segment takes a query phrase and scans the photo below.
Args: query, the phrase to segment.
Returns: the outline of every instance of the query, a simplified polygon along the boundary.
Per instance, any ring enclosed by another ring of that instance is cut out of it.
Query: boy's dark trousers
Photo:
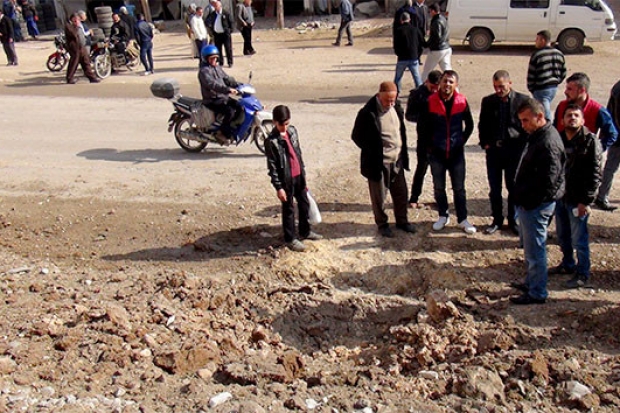
[[[287,201],[282,203],[282,223],[284,234],[284,239],[286,243],[290,243],[296,238],[295,229],[295,218],[293,197],[297,201],[299,216],[299,237],[304,238],[310,234],[310,225],[308,221],[309,202],[308,202],[305,177],[301,176],[293,178],[293,190],[291,194],[285,189],[287,197]]]

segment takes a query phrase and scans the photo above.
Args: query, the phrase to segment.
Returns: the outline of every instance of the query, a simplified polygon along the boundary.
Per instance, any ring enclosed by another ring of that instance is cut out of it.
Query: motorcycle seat
[[[185,105],[188,107],[193,107],[191,106],[197,105],[202,103],[202,101],[203,100],[194,98],[182,96],[178,100],[180,104]]]

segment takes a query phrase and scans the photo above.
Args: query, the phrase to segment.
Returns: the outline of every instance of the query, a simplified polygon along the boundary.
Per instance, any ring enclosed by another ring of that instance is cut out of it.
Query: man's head
[[[576,72],[566,79],[565,95],[570,103],[583,103],[587,100],[590,83],[590,79],[585,73],[581,72]]]
[[[437,92],[442,74],[442,72],[438,70],[432,70],[428,75],[425,84],[429,91],[434,92],[432,93]]]
[[[215,9],[218,13],[222,10],[222,5],[221,1],[216,1],[213,5]]]
[[[411,17],[409,13],[405,12],[404,11],[401,15],[400,19],[400,23],[403,24],[407,24],[411,21]]]
[[[252,0],[244,0],[243,2],[246,7],[251,5]]]
[[[494,73],[493,78],[493,85],[496,95],[501,98],[507,97],[512,89],[512,82],[509,73],[505,70],[499,70]]]
[[[421,5],[424,3],[424,0],[417,0],[417,3]]]
[[[76,13],[74,13],[70,15],[70,20],[73,25],[78,26],[81,24],[81,20],[78,14]]]
[[[581,129],[585,123],[584,115],[583,110],[578,104],[571,103],[565,108],[563,116],[563,121],[565,128],[567,132],[575,133]]]
[[[518,107],[517,113],[523,129],[529,134],[530,134],[543,127],[546,123],[544,106],[538,101],[532,98],[528,98]]]
[[[143,13],[138,13],[136,16],[137,20],[140,21],[145,20],[145,17]]]
[[[458,86],[459,77],[456,71],[452,70],[447,70],[442,73],[440,80],[439,87],[439,93],[441,98],[445,100],[452,98],[455,91]]]
[[[197,7],[196,10],[196,14],[199,18],[200,17],[203,15],[203,8],[201,7]]]
[[[204,62],[211,66],[216,66],[218,62],[219,52],[218,48],[214,45],[210,44],[211,45],[204,46],[201,51],[201,57]]]
[[[398,91],[396,84],[392,81],[385,81],[380,84],[379,91],[377,97],[384,110],[386,110],[394,106],[396,102]]]
[[[289,127],[291,115],[290,110],[287,106],[283,105],[278,105],[274,107],[272,113],[274,122],[277,129],[280,133],[286,132],[288,125]]]
[[[440,7],[438,3],[435,3],[429,6],[429,11],[431,16],[434,16],[440,13]]]
[[[116,24],[117,23],[121,20],[120,19],[119,15],[115,13],[115,14],[112,15],[113,20]]]
[[[120,13],[121,13],[125,15],[128,15],[128,11],[126,7],[124,6],[123,6],[119,8]]]
[[[87,16],[85,11],[81,10],[79,10],[76,12],[81,21],[85,21],[87,20]]]
[[[542,30],[537,33],[535,42],[536,48],[540,49],[551,44],[551,34],[549,30]]]

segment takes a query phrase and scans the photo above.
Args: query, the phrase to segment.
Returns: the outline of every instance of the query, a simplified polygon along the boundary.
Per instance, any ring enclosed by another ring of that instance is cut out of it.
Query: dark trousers
[[[486,152],[486,161],[488,181],[490,189],[489,196],[493,220],[493,224],[501,227],[504,219],[503,211],[502,188],[502,176],[508,193],[512,192],[516,170],[521,152],[518,148],[510,147],[490,147]],[[508,208],[507,212],[508,224],[512,227],[515,223],[515,206],[510,197],[508,195]]]
[[[417,164],[413,179],[411,191],[411,195],[409,201],[411,203],[418,203],[422,190],[425,176],[429,166],[428,155],[426,148],[418,142],[416,150],[417,160]]]
[[[371,203],[375,221],[378,227],[383,227],[388,225],[388,217],[385,211],[385,202],[388,189],[392,199],[396,224],[399,225],[404,225],[408,223],[407,212],[408,205],[407,204],[408,191],[403,169],[401,167],[396,173],[393,166],[384,165],[383,170],[382,179],[378,181],[368,180]]]
[[[225,136],[229,138],[231,137],[232,133],[230,125],[231,121],[232,121],[237,109],[237,102],[233,99],[230,98],[225,101],[224,100],[220,100],[208,103],[204,105],[216,113],[222,115],[221,122],[221,129]]]
[[[140,59],[146,71],[153,72],[153,59],[152,52],[153,46],[152,42],[143,42],[140,46]]]
[[[18,64],[17,53],[16,55],[15,49],[14,42],[5,42],[7,43],[2,43],[3,48],[5,53],[7,57],[7,63],[10,64]]]
[[[245,26],[241,28],[241,34],[244,40],[243,53],[245,55],[251,54],[255,51],[252,45],[252,26]]]
[[[466,196],[465,185],[465,160],[464,153],[454,154],[448,159],[429,154],[429,162],[433,178],[434,192],[435,200],[437,204],[437,208],[440,216],[448,217],[448,202],[446,192],[446,171],[450,176],[454,201],[457,217],[459,223],[467,218]]]
[[[23,41],[23,37],[19,20],[15,19],[13,19],[14,36],[14,40],[15,42],[19,42]]]
[[[68,64],[67,73],[66,77],[67,81],[71,81],[74,77],[77,71],[78,65],[80,65],[86,77],[90,80],[95,80],[96,76],[92,68],[90,57],[85,47],[81,47],[79,50],[73,51],[69,51],[70,55],[70,59]]]
[[[348,39],[349,44],[353,44],[353,40],[351,28],[351,20],[348,20],[342,19],[341,22],[338,32],[336,42],[334,43],[339,44],[340,44],[344,31],[346,31]]]
[[[198,57],[198,59],[201,59],[201,52],[204,46],[205,47],[207,44],[207,40],[205,39],[202,40],[198,39],[194,39],[194,41],[196,45]]]
[[[214,33],[214,45],[218,48],[219,52],[219,64],[223,66],[223,53],[224,49],[225,49],[228,66],[233,66],[233,61],[232,42],[230,34],[224,33]]]
[[[284,239],[287,243],[291,242],[296,238],[295,227],[295,215],[293,198],[297,201],[299,216],[298,215],[299,225],[299,237],[304,238],[310,234],[310,225],[308,221],[309,202],[308,202],[305,177],[299,176],[293,179],[293,186],[289,189],[285,189],[287,197],[287,201],[282,203],[282,223],[284,234]]]

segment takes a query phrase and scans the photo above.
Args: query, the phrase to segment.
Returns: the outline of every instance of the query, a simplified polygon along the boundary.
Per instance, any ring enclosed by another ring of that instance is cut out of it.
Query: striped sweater
[[[546,46],[534,52],[530,59],[527,80],[527,87],[530,92],[556,86],[562,82],[566,76],[565,58],[561,51],[549,46]]]

